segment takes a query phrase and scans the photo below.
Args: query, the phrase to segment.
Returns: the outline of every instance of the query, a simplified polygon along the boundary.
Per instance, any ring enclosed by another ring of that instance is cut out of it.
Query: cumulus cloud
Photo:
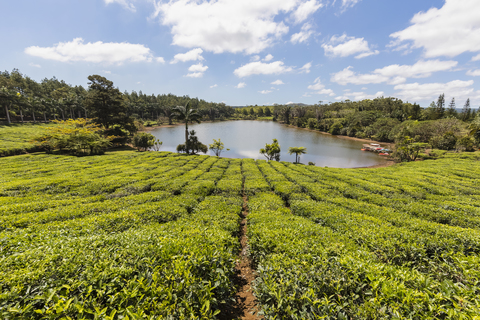
[[[391,65],[375,70],[369,74],[358,74],[351,70],[354,68],[350,66],[339,72],[332,74],[331,81],[342,85],[353,84],[359,85],[370,84],[387,83],[393,85],[403,83],[409,78],[423,78],[431,76],[433,72],[444,71],[448,71],[455,67],[458,63],[457,61],[421,60],[413,65]]]
[[[471,61],[479,61],[480,59],[480,54],[477,55],[473,57],[472,57]]]
[[[247,85],[246,84],[245,82],[241,82],[236,86],[234,87],[237,88],[243,88]]]
[[[316,91],[313,93],[324,95],[334,96],[335,95],[332,89],[327,89],[324,87],[326,86],[321,83],[321,80],[318,76],[315,80],[313,85],[309,85],[308,88],[309,90]]]
[[[300,68],[300,73],[310,73],[310,69],[312,65],[310,62],[308,63],[307,63],[303,66]]]
[[[267,62],[272,60],[273,59],[273,55],[269,54],[262,60]]]
[[[69,42],[60,42],[51,47],[43,47],[33,46],[25,48],[25,53],[32,56],[40,57],[46,59],[64,62],[72,62],[81,61],[99,63],[113,63],[120,64],[127,61],[134,62],[150,62],[154,59],[158,61],[164,58],[155,58],[151,50],[143,45],[137,44],[132,44],[124,42],[120,43],[105,43],[100,41],[92,43],[91,42],[85,43],[82,38],[76,38]]]
[[[38,68],[41,68],[41,65],[33,63],[29,63],[29,67],[30,66]]]
[[[436,99],[438,95],[443,93],[448,96],[453,96],[458,100],[470,98],[476,99],[480,98],[480,91],[475,91],[473,87],[474,81],[472,80],[467,81],[455,80],[445,83],[423,83],[425,84],[413,83],[396,85],[393,89],[398,90],[396,95],[404,99],[412,101],[427,101]]]
[[[198,63],[198,64],[191,65],[188,70],[190,72],[185,76],[190,77],[196,77],[194,78],[202,77],[204,73],[208,68],[208,66],[204,66],[202,63]]]
[[[200,61],[204,60],[203,56],[202,55],[203,51],[201,48],[197,48],[189,51],[185,53],[176,54],[170,64],[174,64],[178,62],[195,61]]]
[[[316,0],[311,0],[300,4],[296,10],[292,13],[292,17],[297,24],[302,22],[307,19],[310,15],[317,11],[319,8],[323,7],[323,4]]]
[[[480,76],[480,69],[476,69],[478,70],[470,70],[466,72],[467,75],[472,76]]]
[[[362,38],[348,37],[345,33],[341,36],[332,36],[328,43],[321,44],[326,56],[337,57],[345,57],[356,54],[355,58],[360,59],[368,56],[373,55],[379,54],[379,51],[371,49],[367,41]]]
[[[235,53],[243,52],[249,54],[258,53],[271,46],[290,30],[280,16],[291,13],[295,21],[302,21],[321,6],[318,1],[286,0],[205,0],[201,1],[195,0],[171,0],[167,2],[159,0],[154,0],[155,10],[152,16],[154,18],[159,17],[162,25],[171,27],[171,32],[173,36],[173,44],[188,48],[199,47],[207,51],[218,53],[228,52]]]
[[[235,75],[241,78],[246,77],[252,75],[262,74],[266,75],[273,74],[280,74],[292,71],[293,67],[284,66],[284,63],[281,61],[277,61],[269,63],[265,63],[260,61],[251,62],[238,68],[233,71]]]
[[[356,101],[368,99],[375,99],[375,98],[384,96],[384,91],[380,91],[374,94],[367,94],[363,92],[348,92],[343,94],[345,95],[341,96],[335,97],[335,100],[349,100]]]
[[[126,9],[133,12],[136,12],[136,9],[134,5],[130,2],[126,0],[104,0],[104,1],[107,5],[113,3],[117,3]]]
[[[263,91],[259,91],[259,93],[263,94],[267,94],[272,92],[272,90],[261,90]]]
[[[313,33],[312,26],[310,23],[305,23],[302,27],[300,32],[292,35],[290,40],[293,44],[306,42],[314,32]]]
[[[272,82],[270,83],[273,85],[281,85],[286,84],[281,80],[280,79]]]
[[[425,57],[437,57],[442,56],[453,57],[466,52],[476,52],[480,51],[480,20],[477,13],[480,12],[480,1],[476,0],[446,0],[444,4],[441,8],[432,8],[425,12],[420,12],[414,15],[411,21],[411,25],[405,29],[391,34],[390,37],[395,38],[390,45],[399,50],[411,48],[423,48]]]
[[[211,88],[215,88],[219,86],[216,84],[213,85],[209,87]]]

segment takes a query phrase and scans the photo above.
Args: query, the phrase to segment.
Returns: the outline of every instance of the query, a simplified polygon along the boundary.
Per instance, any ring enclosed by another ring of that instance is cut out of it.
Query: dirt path
[[[237,276],[236,283],[239,289],[235,298],[236,302],[229,310],[225,310],[219,318],[223,320],[241,319],[242,320],[253,320],[262,319],[264,318],[252,313],[259,311],[256,309],[256,300],[253,294],[252,282],[255,280],[255,271],[252,266],[252,262],[248,255],[247,221],[246,217],[248,216],[248,199],[244,192],[243,198],[242,215],[241,227],[239,237],[241,245],[241,251],[239,254],[236,267]]]

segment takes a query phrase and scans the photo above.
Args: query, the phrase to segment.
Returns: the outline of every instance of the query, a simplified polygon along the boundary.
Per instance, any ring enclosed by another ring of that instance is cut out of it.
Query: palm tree
[[[295,163],[298,163],[300,158],[299,155],[308,153],[307,152],[307,149],[304,147],[290,147],[288,152],[291,156],[294,152],[296,155],[296,159]]]
[[[194,110],[194,109],[189,107],[190,102],[187,102],[185,106],[178,106],[173,109],[174,113],[174,115],[178,120],[185,121],[185,145],[187,145],[188,139],[188,123],[191,122],[195,122],[200,123],[201,115]]]

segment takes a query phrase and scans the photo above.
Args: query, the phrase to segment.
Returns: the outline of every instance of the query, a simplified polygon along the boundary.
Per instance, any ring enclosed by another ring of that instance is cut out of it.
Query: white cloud
[[[213,85],[209,87],[211,88],[215,88],[219,86],[216,84]]]
[[[158,57],[156,58],[155,58],[157,62],[164,64],[165,63],[165,59],[162,57]]]
[[[284,63],[281,61],[277,61],[269,63],[265,63],[258,61],[256,62],[251,62],[238,68],[234,70],[234,74],[241,78],[246,77],[251,75],[262,74],[268,75],[271,74],[279,74],[289,72],[294,69],[291,67],[284,66]]]
[[[316,0],[311,0],[300,4],[296,10],[292,13],[292,17],[297,24],[302,22],[307,19],[310,15],[317,11],[320,8],[324,5]]]
[[[270,83],[273,85],[281,85],[286,84],[281,80],[280,79],[272,82]]]
[[[372,100],[378,97],[380,97],[384,96],[384,92],[383,91],[379,91],[379,92],[370,95],[363,92],[348,92],[343,94],[345,95],[341,96],[335,97],[335,100],[345,100],[358,101],[367,99],[371,99]]]
[[[354,6],[359,2],[362,0],[342,0],[342,8],[344,12],[345,10]]]
[[[107,74],[111,74],[111,71],[105,70],[101,71]]]
[[[453,96],[458,100],[470,98],[476,99],[480,98],[480,91],[475,91],[472,86],[475,82],[472,80],[467,81],[457,80],[446,83],[426,83],[422,84],[416,83],[403,84],[395,86],[394,89],[399,91],[395,94],[404,99],[412,101],[424,101],[433,100],[443,93],[448,96]]]
[[[126,9],[132,11],[132,12],[136,12],[136,9],[134,5],[128,1],[126,0],[104,0],[104,1],[107,5],[113,3],[117,3],[119,4]]]
[[[174,64],[178,62],[195,61],[201,61],[205,59],[202,56],[203,51],[201,48],[197,48],[189,51],[185,53],[176,54],[170,64]]]
[[[300,73],[310,73],[310,69],[312,65],[310,62],[308,63],[307,63],[303,66],[300,68]]]
[[[267,62],[272,60],[273,59],[273,55],[269,54],[262,60]]]
[[[312,29],[312,25],[309,23],[305,23],[302,27],[300,32],[292,35],[290,40],[293,44],[306,42],[310,37],[313,33]]]
[[[38,68],[41,68],[41,65],[33,63],[29,63],[29,67],[30,66]]]
[[[328,43],[322,44],[326,56],[339,57],[345,57],[356,54],[355,58],[359,59],[372,55],[380,54],[378,50],[372,50],[369,46],[368,42],[362,38],[348,37],[345,33],[341,36],[332,36]]]
[[[262,58],[258,55],[255,55],[251,57],[250,60],[252,62],[258,61]]]
[[[204,73],[208,68],[208,66],[204,66],[202,63],[198,63],[198,64],[191,65],[188,70],[190,72],[185,76],[189,77],[193,77],[197,78],[202,77]]]
[[[205,72],[208,68],[208,66],[203,66],[202,62],[197,64],[191,65],[188,70],[188,71],[193,72]]]
[[[425,57],[435,57],[444,56],[453,57],[465,52],[476,52],[480,51],[480,21],[479,17],[480,7],[480,1],[476,0],[446,0],[444,4],[440,9],[436,8],[432,8],[425,12],[420,12],[414,15],[410,22],[412,25],[403,30],[391,34],[390,37],[396,39],[390,44],[393,46],[399,46],[403,45],[407,42],[410,48],[423,48]]]
[[[243,88],[247,85],[246,84],[245,82],[241,82],[236,86],[234,87],[237,88]]]
[[[479,61],[480,59],[480,54],[477,55],[473,57],[472,57],[471,61]]]
[[[136,62],[151,62],[154,58],[152,51],[143,45],[137,44],[132,44],[124,42],[120,43],[105,43],[100,41],[92,43],[90,42],[85,44],[83,38],[76,38],[69,42],[61,42],[51,47],[43,47],[33,46],[25,48],[25,53],[32,56],[40,57],[46,59],[64,62],[70,62],[81,61],[99,63],[115,63],[120,64],[127,61]],[[155,58],[157,61],[161,58]]]
[[[480,69],[475,69],[477,70],[468,70],[466,74],[466,75],[473,76],[480,76]]]
[[[267,94],[272,92],[272,90],[261,90],[263,91],[259,91],[259,93],[263,94]]]
[[[188,77],[194,78],[198,78],[202,77],[204,73],[202,72],[191,72],[193,73],[189,73],[185,76]]]
[[[243,52],[249,54],[258,53],[270,46],[284,35],[288,33],[289,29],[282,20],[277,18],[278,15],[293,12],[303,2],[299,0],[239,0],[173,0],[166,2],[160,1],[154,1],[155,7],[154,18],[160,16],[161,23],[166,26],[170,26],[174,45],[190,48],[199,47],[215,53],[230,52],[234,53]]]
[[[316,94],[320,94],[325,95],[334,96],[334,94],[333,90],[329,89],[325,89],[325,85],[322,84],[320,78],[316,78],[313,85],[309,85],[307,89],[315,91]]]
[[[409,78],[422,78],[429,77],[434,72],[451,70],[459,63],[456,61],[425,60],[421,60],[413,65],[390,65],[383,68],[374,70],[371,74],[357,74],[350,69],[354,68],[350,66],[339,72],[332,74],[331,81],[342,85],[353,84],[359,85],[368,84],[388,83],[393,85],[403,83]]]

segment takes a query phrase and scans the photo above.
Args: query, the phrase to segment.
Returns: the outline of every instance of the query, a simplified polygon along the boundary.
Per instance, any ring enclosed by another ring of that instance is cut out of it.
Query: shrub
[[[154,145],[156,140],[154,136],[153,135],[149,133],[142,132],[137,134],[133,137],[133,146],[139,150],[140,151],[144,150],[145,151],[147,150]]]

